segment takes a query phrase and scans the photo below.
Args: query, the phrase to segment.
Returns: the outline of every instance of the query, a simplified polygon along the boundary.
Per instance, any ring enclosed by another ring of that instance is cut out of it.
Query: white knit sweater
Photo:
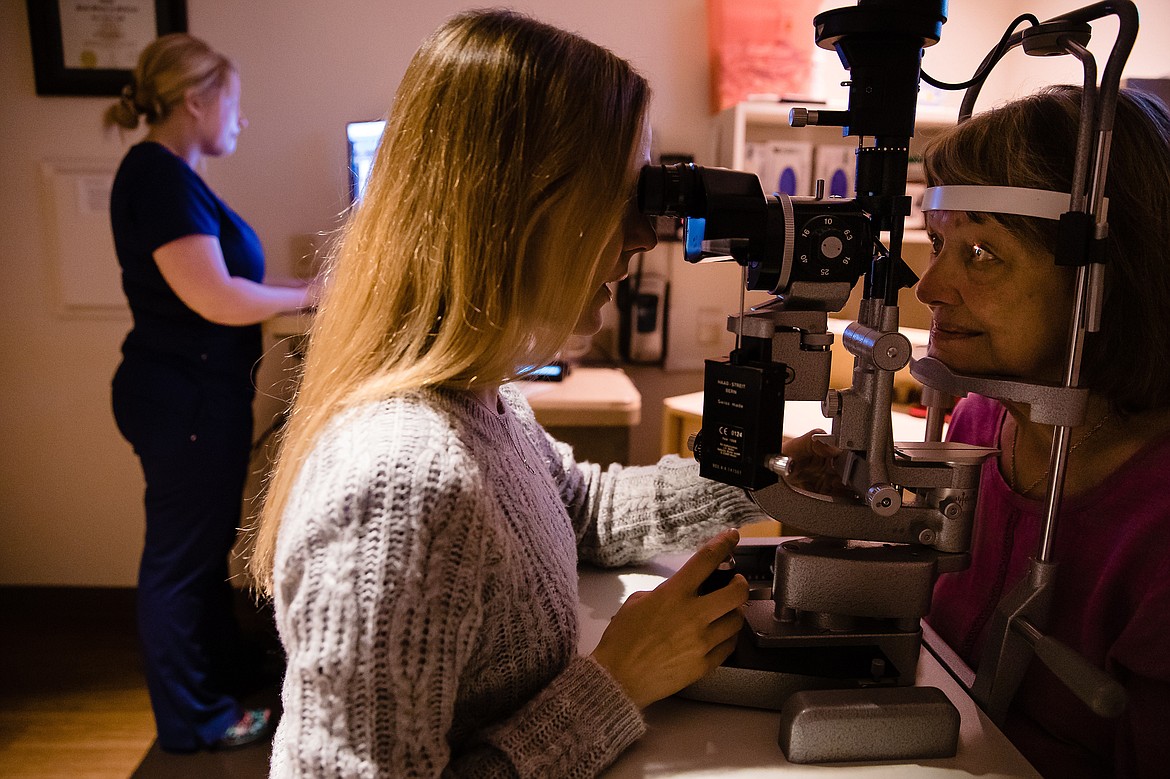
[[[699,479],[695,463],[670,456],[653,467],[608,467],[574,461],[571,449],[547,436],[519,391],[505,386],[497,414],[467,394],[437,391],[413,393],[347,411],[329,425],[301,470],[285,512],[275,558],[276,617],[288,660],[282,696],[284,710],[274,741],[271,776],[425,776],[584,777],[596,775],[645,731],[641,714],[610,675],[590,658],[577,654],[577,561],[616,567],[671,549],[696,547],[723,526],[740,524],[762,516],[740,490]]]

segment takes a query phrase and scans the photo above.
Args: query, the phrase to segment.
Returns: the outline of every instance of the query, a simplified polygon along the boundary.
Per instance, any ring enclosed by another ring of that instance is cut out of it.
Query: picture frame
[[[141,50],[158,36],[187,30],[186,0],[27,0],[29,27],[32,50],[36,94],[43,96],[117,96],[125,85],[131,82],[134,65]]]

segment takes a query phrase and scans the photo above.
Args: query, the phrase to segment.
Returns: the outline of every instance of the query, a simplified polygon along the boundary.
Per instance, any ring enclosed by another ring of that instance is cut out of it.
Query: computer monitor
[[[365,188],[379,142],[385,127],[385,120],[348,122],[346,128],[351,199],[355,202],[360,199]]]

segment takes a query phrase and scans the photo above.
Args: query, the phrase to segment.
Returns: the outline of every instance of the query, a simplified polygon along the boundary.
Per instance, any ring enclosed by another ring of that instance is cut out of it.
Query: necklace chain
[[[1027,495],[1037,488],[1042,481],[1049,475],[1050,468],[1046,468],[1038,478],[1023,491],[1018,490],[1017,460],[1019,427],[1018,423],[1014,425],[1011,455],[1011,467],[1010,465],[1012,487],[1022,495]],[[1108,422],[1112,415],[1112,410],[1104,415],[1092,428],[1070,447],[1068,454],[1070,455],[1095,434]]]

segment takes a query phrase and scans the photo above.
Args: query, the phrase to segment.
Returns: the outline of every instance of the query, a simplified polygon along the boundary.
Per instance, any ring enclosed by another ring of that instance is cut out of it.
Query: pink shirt
[[[1058,566],[1052,613],[1046,633],[1071,646],[1126,686],[1130,701],[1126,711],[1118,720],[1104,720],[1095,716],[1038,661],[1034,661],[1017,695],[1004,731],[1044,776],[1170,776],[1170,436],[1151,443],[1104,482],[1085,493],[1063,500],[1053,554]],[[986,638],[986,627],[995,606],[1026,573],[1029,559],[1036,554],[1043,504],[1014,493],[1001,475],[995,457],[984,465],[972,545],[972,566],[965,571],[941,576],[935,588],[930,624],[975,669]],[[957,406],[949,430],[951,440],[996,447],[1005,409],[996,401],[972,394]]]

